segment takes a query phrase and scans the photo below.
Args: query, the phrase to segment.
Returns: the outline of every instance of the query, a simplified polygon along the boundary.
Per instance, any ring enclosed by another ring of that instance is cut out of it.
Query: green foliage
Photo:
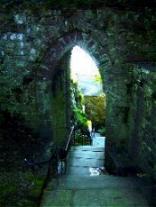
[[[85,113],[80,109],[76,107],[73,109],[74,115],[74,117],[77,124],[78,125],[81,127],[87,127],[87,119]]]
[[[32,207],[36,207],[37,205],[37,200],[40,194],[42,186],[43,186],[44,178],[41,177],[36,175],[34,176],[31,171],[26,170],[28,171],[27,172],[15,171],[5,172],[0,172],[0,195],[1,193],[0,200],[0,206],[7,207],[17,206],[18,207],[25,207],[27,206]]]
[[[107,128],[103,127],[98,130],[98,131],[101,135],[105,136],[106,134],[106,129]]]
[[[90,119],[92,122],[94,127],[98,128],[96,129],[103,127],[105,125],[105,121],[106,105],[106,97],[104,96],[85,96],[85,106],[86,112],[88,119]]]
[[[77,129],[75,132],[74,145],[89,145],[91,142],[90,138],[85,134],[82,133],[81,129]]]
[[[78,107],[81,111],[83,109],[84,99],[83,95],[79,89],[78,88],[78,83],[73,81],[72,79],[71,81],[71,90],[72,102],[73,106]]]
[[[94,81],[95,79],[95,82],[102,84],[102,81],[100,73],[99,75],[96,75]]]
[[[82,134],[80,129],[79,129],[75,131],[75,137],[74,144],[77,145],[81,145],[82,143]]]
[[[76,82],[75,84],[72,80],[71,83],[71,93],[72,97],[73,111],[73,116],[74,120],[78,127],[79,126],[81,128],[87,128],[87,119],[86,115],[83,111],[83,106],[84,98],[82,94],[78,88],[78,86]]]

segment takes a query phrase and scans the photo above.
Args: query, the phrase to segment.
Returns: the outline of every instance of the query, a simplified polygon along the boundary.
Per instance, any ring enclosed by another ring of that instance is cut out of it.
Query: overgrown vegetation
[[[78,128],[86,128],[87,126],[87,119],[86,115],[84,111],[84,99],[83,95],[78,88],[78,86],[76,82],[73,82],[71,79],[71,91],[72,97],[73,113],[73,118],[75,123]]]
[[[40,150],[41,145],[39,143],[39,139],[37,139],[38,135],[29,128],[22,117],[18,114],[12,114],[8,112],[1,112],[0,127],[0,152],[1,150],[0,159],[0,206],[7,207],[18,206],[16,207],[27,206],[33,207],[37,206],[38,199],[41,192],[41,189],[44,181],[44,177],[35,171],[33,172],[29,165],[27,165],[24,161],[25,158],[30,159],[36,159]]]
[[[76,129],[75,132],[75,138],[76,144],[90,144],[90,135],[88,129],[88,121],[87,116],[84,110],[84,99],[83,95],[78,88],[78,87],[77,83],[71,80],[71,88],[73,111],[73,120],[75,124]]]
[[[84,100],[85,104],[85,108],[88,119],[90,119],[92,122],[93,128],[95,128],[97,130],[104,127],[105,126],[106,112],[106,96],[104,95],[102,96],[85,96]]]
[[[0,206],[7,207],[11,207],[15,206],[20,207],[27,207],[25,206],[33,207],[37,207],[39,202],[39,200],[38,199],[43,185],[44,179],[38,175],[34,175],[31,170],[29,172],[28,168],[25,172],[15,168],[14,170],[7,172],[0,171]]]

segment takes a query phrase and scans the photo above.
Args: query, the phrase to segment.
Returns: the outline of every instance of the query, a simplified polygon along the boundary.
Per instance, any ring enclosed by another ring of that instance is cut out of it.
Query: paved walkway
[[[104,156],[104,138],[97,133],[93,139],[93,145],[72,147],[68,157],[67,175],[60,177],[60,179],[52,181],[45,190],[42,202],[41,207],[148,207],[147,201],[143,196],[141,192],[141,188],[140,183],[136,178],[112,176],[107,174],[103,166],[104,162],[103,158]],[[56,183],[56,185],[53,184]]]

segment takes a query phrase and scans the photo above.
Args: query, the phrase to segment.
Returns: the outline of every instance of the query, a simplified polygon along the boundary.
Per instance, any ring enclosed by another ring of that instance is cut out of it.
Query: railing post
[[[75,129],[74,127],[73,136],[73,145],[75,145]]]
[[[73,133],[74,129],[74,126],[72,126],[68,139],[65,147],[65,151],[68,151],[69,147],[71,143]]]

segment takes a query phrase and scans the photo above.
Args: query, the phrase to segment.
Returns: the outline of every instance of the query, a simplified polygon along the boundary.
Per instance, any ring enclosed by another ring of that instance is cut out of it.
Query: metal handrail
[[[40,161],[41,162],[36,162],[30,159],[25,158],[24,160],[24,164],[25,164],[33,170],[35,169],[35,166],[40,167],[42,166],[40,165],[49,164],[54,157],[57,157],[57,149],[54,149],[54,150],[51,156],[48,160]]]
[[[69,136],[66,144],[65,151],[67,152],[69,148],[70,143],[71,143],[72,136],[74,131],[75,126],[73,125],[69,134]]]
[[[32,169],[36,168],[35,167],[35,166],[40,167],[42,167],[40,166],[46,164],[50,163],[51,160],[55,157],[55,158],[58,157],[58,152],[59,154],[57,147],[53,152],[50,158],[50,159],[38,162],[36,162],[30,159],[26,158],[24,159],[24,163],[29,167]],[[66,154],[69,148],[69,146],[71,142],[72,137],[74,130],[74,128],[76,127],[72,126],[71,131],[70,131],[68,139],[64,150],[65,150]]]

